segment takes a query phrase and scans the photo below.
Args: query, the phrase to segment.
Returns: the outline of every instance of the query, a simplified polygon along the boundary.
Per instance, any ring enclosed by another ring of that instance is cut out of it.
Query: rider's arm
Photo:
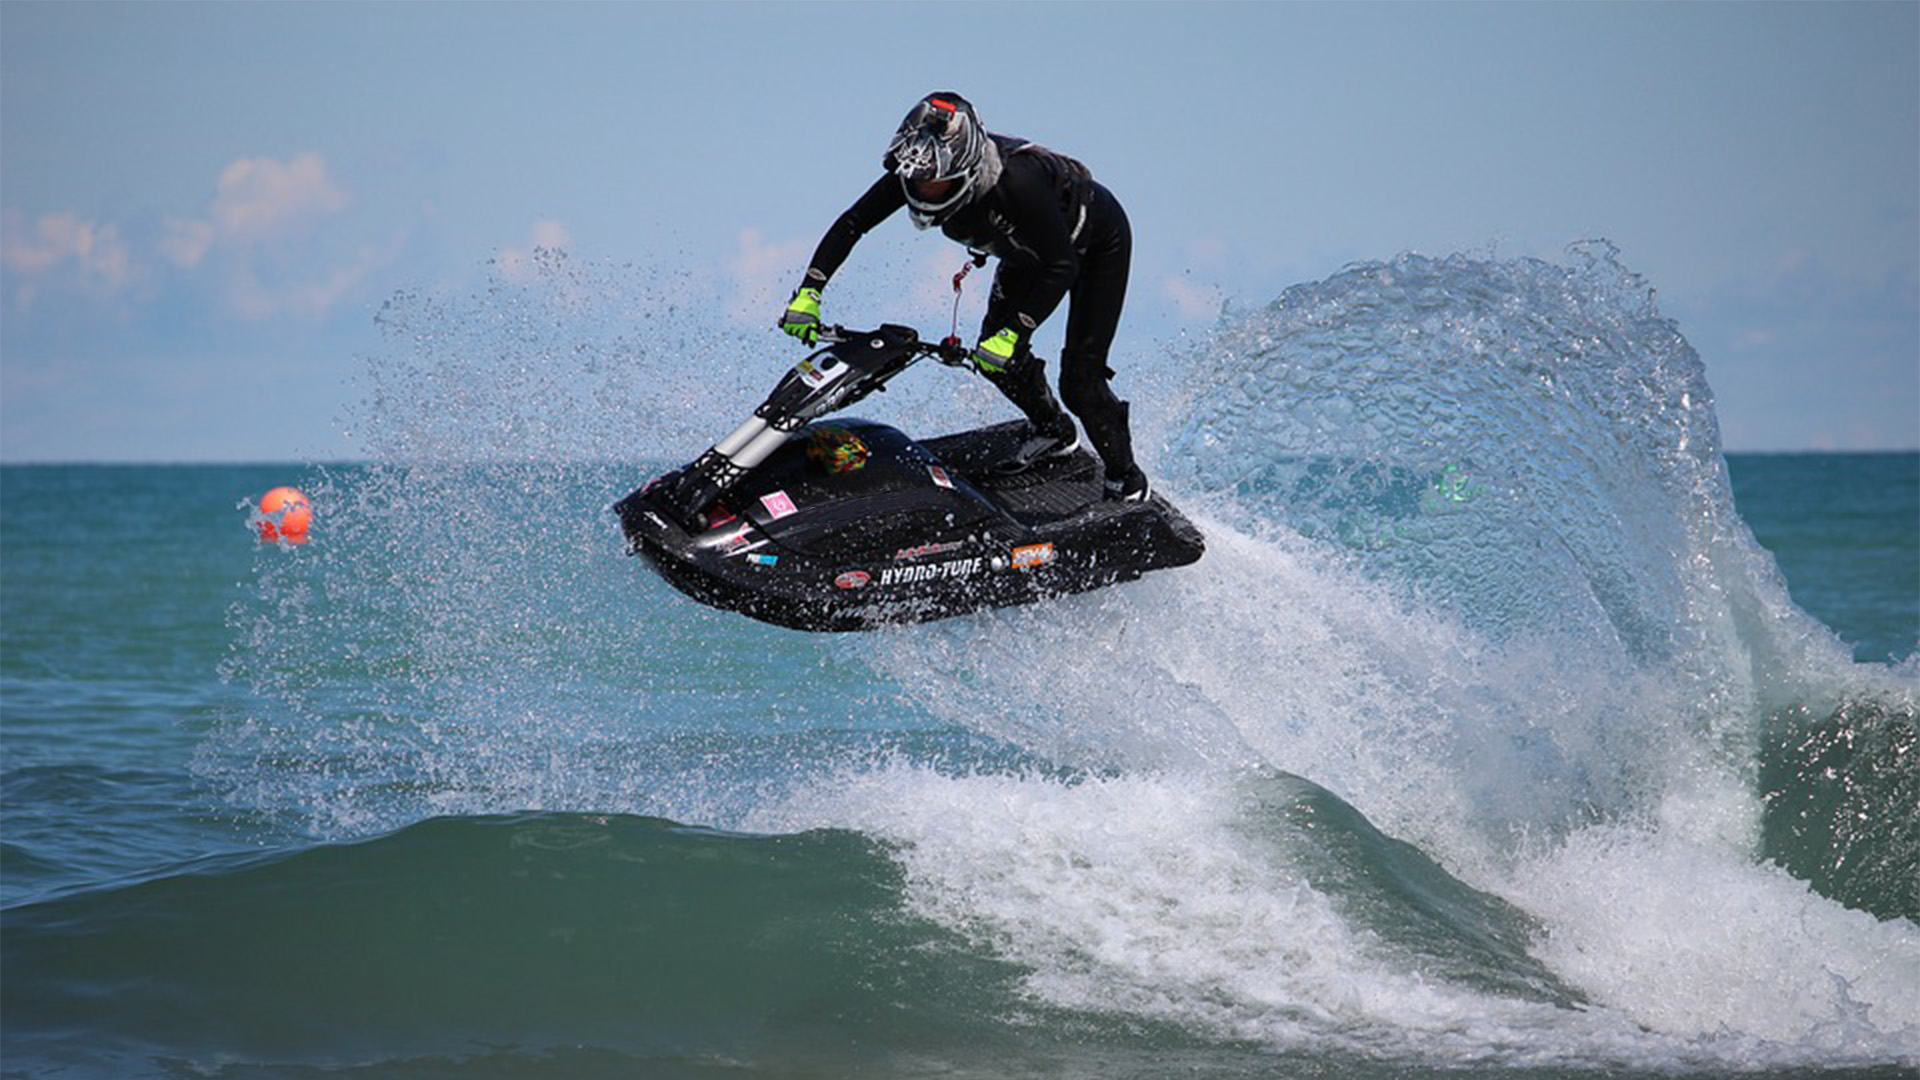
[[[904,187],[896,176],[889,174],[882,176],[850,207],[840,215],[822,238],[813,255],[800,288],[821,289],[843,263],[859,240],[869,231],[905,205]]]

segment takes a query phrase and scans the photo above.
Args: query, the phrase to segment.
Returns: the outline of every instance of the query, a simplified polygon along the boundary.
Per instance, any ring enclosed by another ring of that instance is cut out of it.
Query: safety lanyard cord
[[[965,279],[975,267],[984,266],[987,257],[985,253],[974,252],[969,259],[952,278],[952,287],[954,294],[954,301],[950,331],[948,341],[957,343],[960,339],[957,332],[958,324],[958,317]]]

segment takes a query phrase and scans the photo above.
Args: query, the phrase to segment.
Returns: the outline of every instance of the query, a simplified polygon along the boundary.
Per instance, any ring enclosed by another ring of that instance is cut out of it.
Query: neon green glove
[[[997,333],[980,341],[971,355],[971,359],[977,370],[983,374],[996,375],[1004,372],[1011,362],[1019,342],[1018,334],[1010,329],[1003,329]]]
[[[780,329],[809,346],[816,344],[821,330],[820,308],[821,292],[812,288],[801,288],[795,292],[778,325]]]

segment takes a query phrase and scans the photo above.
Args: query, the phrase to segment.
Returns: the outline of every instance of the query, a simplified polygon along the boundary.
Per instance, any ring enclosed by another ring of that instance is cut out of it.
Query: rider
[[[1132,453],[1127,406],[1111,390],[1107,359],[1122,309],[1129,270],[1131,239],[1127,217],[1118,201],[1080,162],[1029,141],[986,132],[970,103],[956,93],[940,91],[918,101],[895,133],[882,162],[886,173],[837,219],[819,244],[779,326],[810,346],[820,334],[820,293],[863,235],[905,205],[916,228],[938,227],[981,259],[991,254],[999,259],[979,343],[970,356],[973,366],[1029,418],[1033,432],[1016,457],[1018,467],[1078,448],[1078,431],[1049,390],[1042,360],[1031,353],[1030,338],[1069,292],[1072,296],[1061,355],[1060,393],[1104,462],[1106,496],[1135,502],[1148,498],[1149,484]]]

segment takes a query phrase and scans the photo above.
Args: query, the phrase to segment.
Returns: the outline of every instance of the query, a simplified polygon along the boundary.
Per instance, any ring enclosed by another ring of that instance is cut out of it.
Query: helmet
[[[977,183],[988,168],[992,154],[988,133],[983,129],[971,104],[958,94],[941,92],[928,95],[913,107],[898,128],[883,159],[883,166],[901,178],[913,222],[922,229],[938,223],[973,196]],[[916,193],[915,182],[958,181],[935,202]]]

